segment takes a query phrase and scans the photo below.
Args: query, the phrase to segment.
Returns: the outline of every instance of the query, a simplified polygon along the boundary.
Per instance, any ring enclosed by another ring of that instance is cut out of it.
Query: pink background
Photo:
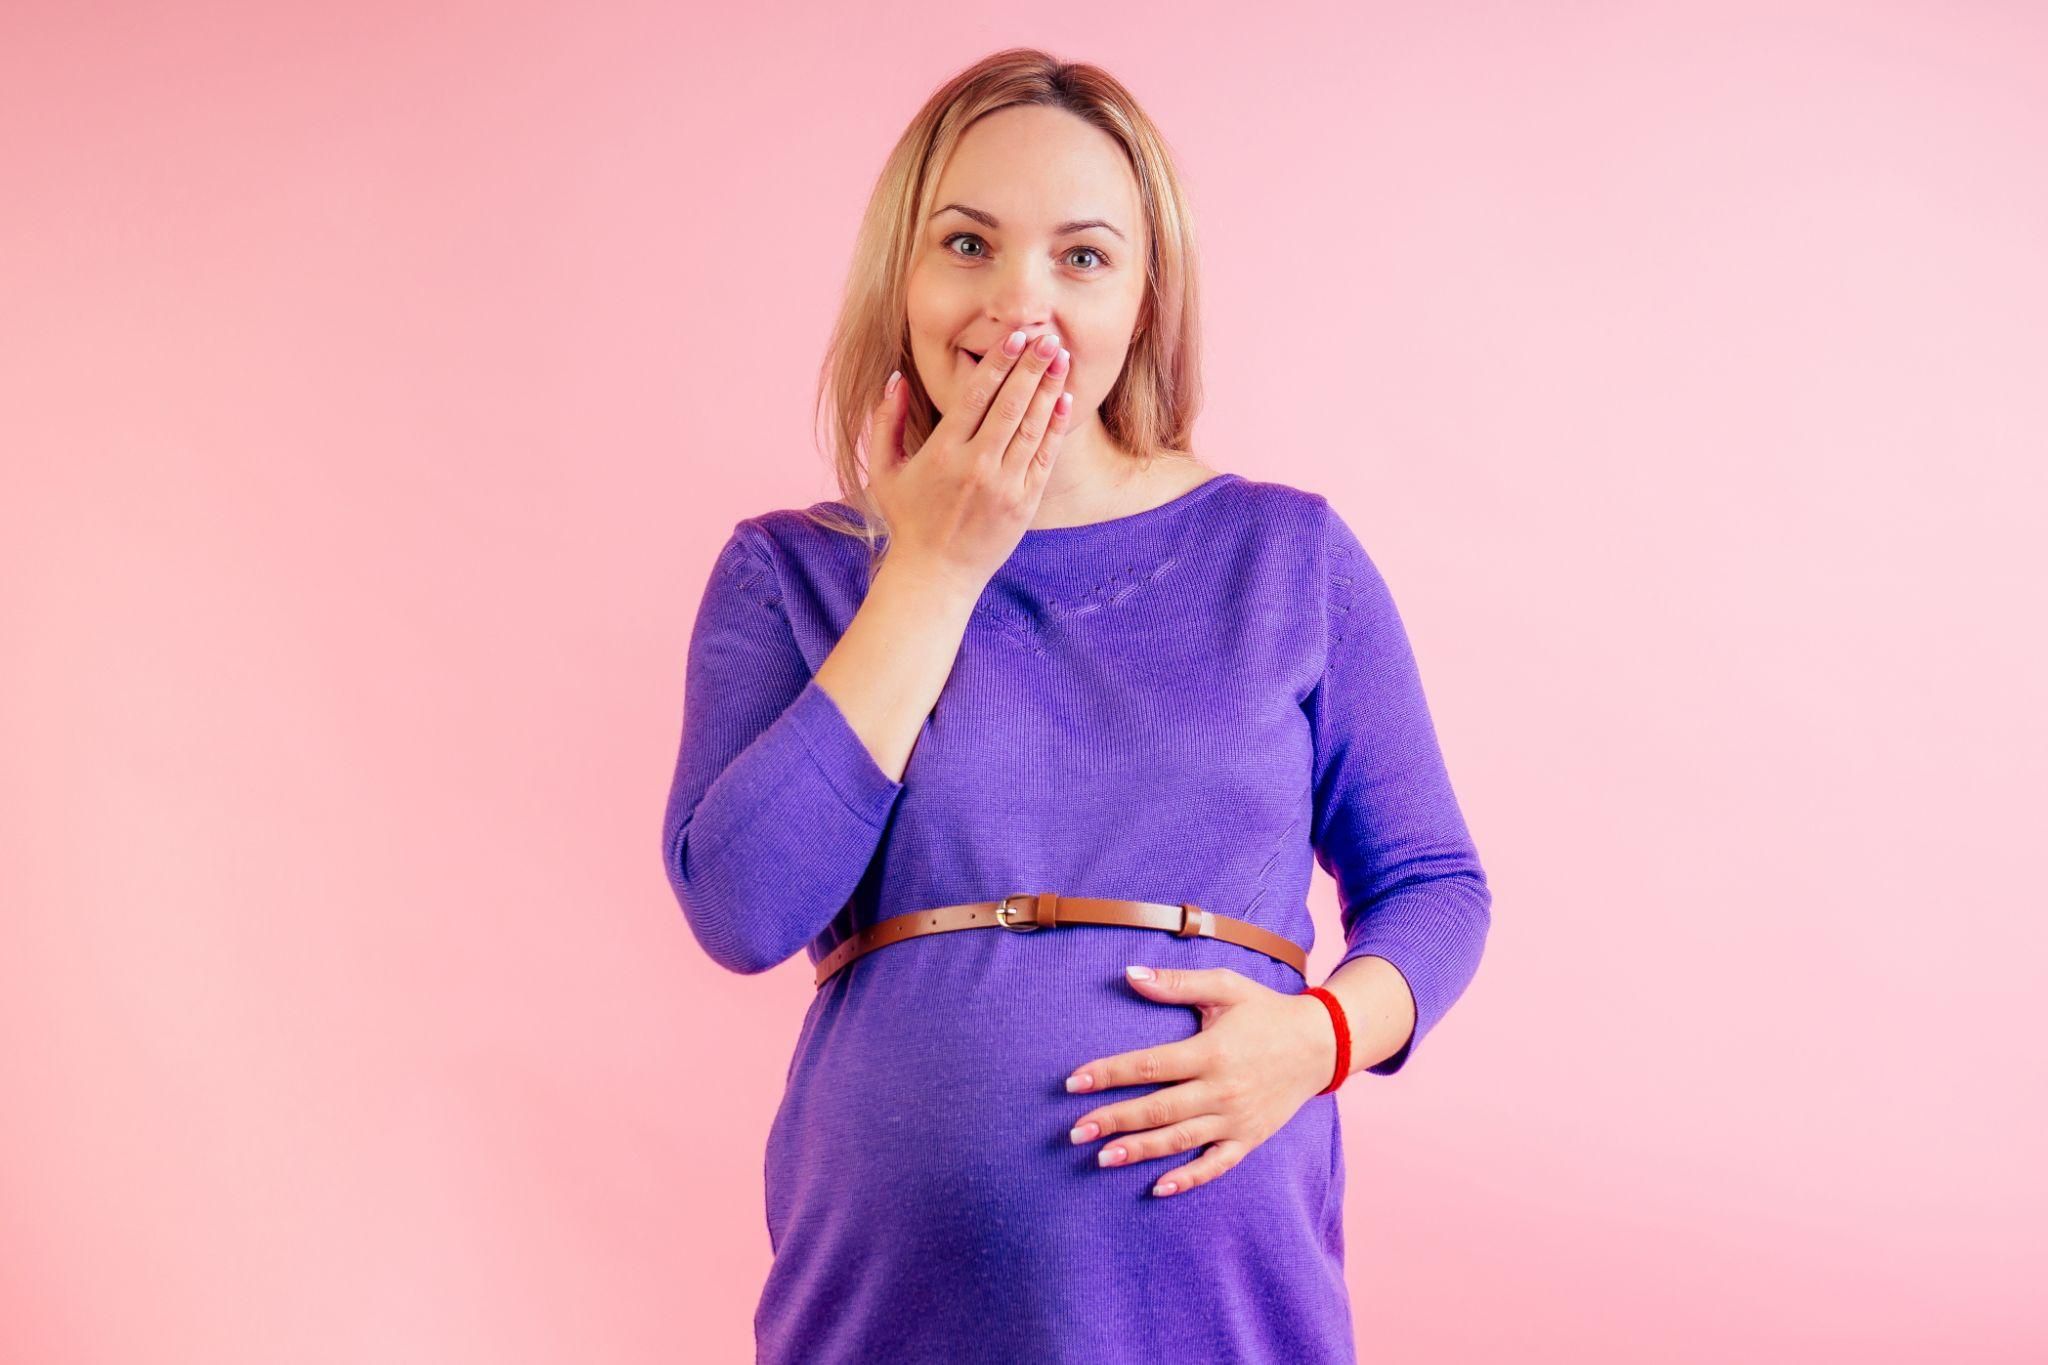
[[[1260,6],[914,7],[60,5],[12,3],[0,33],[0,633],[6,652],[0,799],[0,1357],[12,1362],[743,1361],[766,1264],[761,1152],[812,981],[801,960],[754,979],[723,974],[694,945],[658,863],[690,622],[713,552],[739,517],[834,495],[810,434],[811,384],[864,196],[889,144],[931,88],[979,55],[1018,41],[1105,65],[1138,92],[1181,156],[1205,240],[1210,406],[1195,443],[1213,465],[1326,492],[1361,531],[1408,617],[1450,767],[1495,887],[1495,928],[1477,982],[1407,1073],[1348,1085],[1350,1281],[1366,1361],[2043,1359],[2044,1165],[2042,818],[2048,340],[2048,12],[2029,4]],[[1336,960],[1335,900],[1319,873],[1314,980]]]

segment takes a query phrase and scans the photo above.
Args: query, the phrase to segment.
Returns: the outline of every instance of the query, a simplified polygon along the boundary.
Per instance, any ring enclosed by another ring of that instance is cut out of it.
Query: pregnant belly
[[[893,1235],[969,1242],[986,1235],[990,1220],[1069,1228],[1079,1238],[1096,1222],[1112,1241],[1159,1177],[1197,1157],[1199,1150],[1103,1169],[1095,1161],[1106,1141],[1070,1144],[1066,1132],[1082,1114],[1117,1100],[1139,1098],[1172,1082],[1069,1095],[1064,1078],[1084,1062],[1191,1037],[1201,1028],[1194,1008],[1146,1000],[1122,976],[1127,962],[1163,967],[1229,967],[1282,992],[1297,993],[1305,983],[1290,967],[1237,945],[1113,926],[1075,926],[1030,934],[982,930],[913,938],[874,951],[848,965],[814,998],[792,1058],[788,1087],[771,1129],[766,1162],[769,1228],[777,1247],[794,1228],[850,1251],[878,1234],[873,1220],[894,1221]],[[1209,1209],[1287,1213],[1317,1224],[1335,1164],[1333,1099],[1322,1096],[1225,1177],[1182,1198],[1206,1194]]]

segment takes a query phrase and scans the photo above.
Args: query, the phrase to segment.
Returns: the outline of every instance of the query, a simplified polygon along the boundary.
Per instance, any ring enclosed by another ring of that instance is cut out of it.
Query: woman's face
[[[1144,298],[1147,243],[1136,181],[1118,142],[1065,110],[1027,105],[1006,108],[979,119],[962,137],[941,176],[934,215],[921,226],[907,285],[907,319],[915,371],[940,412],[946,412],[977,364],[965,351],[984,354],[1020,328],[1031,338],[1051,330],[1070,353],[1071,432],[1095,421],[1098,406],[1119,377]]]

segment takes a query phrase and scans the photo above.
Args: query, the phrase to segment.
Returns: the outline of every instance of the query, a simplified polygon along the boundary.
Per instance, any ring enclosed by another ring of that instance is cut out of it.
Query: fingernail
[[[885,387],[885,396],[892,396],[895,388],[900,378],[900,371],[892,371]]]
[[[1084,1124],[1077,1126],[1070,1130],[1070,1142],[1077,1144],[1091,1140],[1099,1134],[1100,1128],[1098,1123],[1091,1121]]]
[[[1084,1071],[1071,1076],[1065,1081],[1066,1089],[1070,1092],[1086,1090],[1092,1085],[1092,1074]]]
[[[1126,968],[1128,976],[1133,980],[1146,981],[1154,979],[1155,974],[1149,967],[1133,965]]]
[[[1171,1195],[1177,1188],[1176,1183],[1169,1181],[1164,1181],[1155,1186],[1154,1193],[1160,1196]]]
[[[1006,340],[1003,347],[1006,354],[1013,357],[1020,355],[1024,349],[1026,334],[1022,329],[1012,333]]]
[[[1110,1147],[1102,1151],[1098,1157],[1098,1165],[1103,1166],[1110,1166],[1120,1164],[1125,1159],[1126,1151],[1121,1145]]]

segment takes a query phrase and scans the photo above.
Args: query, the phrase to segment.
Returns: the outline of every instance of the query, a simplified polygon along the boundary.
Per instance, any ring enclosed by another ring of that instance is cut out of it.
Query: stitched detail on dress
[[[1334,646],[1341,642],[1348,627],[1353,598],[1356,567],[1354,556],[1344,537],[1332,535],[1327,542],[1326,571],[1327,578],[1326,601],[1328,612],[1328,643],[1334,656]]]
[[[1179,563],[1179,556],[1169,556],[1155,563],[1129,567],[1068,597],[1045,600],[1040,613],[1026,613],[985,597],[972,612],[1020,647],[1036,654],[1044,654],[1042,633],[1046,625],[1082,617],[1122,604],[1138,591],[1153,584]]]
[[[990,600],[985,599],[974,607],[972,615],[986,620],[997,633],[1017,646],[1033,654],[1044,654],[1037,621],[1028,615],[1000,605]]]
[[[1240,909],[1236,917],[1249,919],[1250,911],[1267,892],[1266,878],[1275,862],[1285,850],[1287,839],[1301,823],[1302,817],[1298,813],[1280,837],[1273,852],[1261,866],[1257,875],[1258,890]]]
[[[736,590],[764,606],[773,607],[780,605],[779,587],[771,570],[736,536],[726,547],[720,558],[719,569],[731,582]]]
[[[1128,568],[1076,596],[1047,602],[1048,614],[1057,617],[1077,617],[1120,604],[1137,591],[1156,581],[1178,563],[1178,556],[1169,556],[1154,564]]]

